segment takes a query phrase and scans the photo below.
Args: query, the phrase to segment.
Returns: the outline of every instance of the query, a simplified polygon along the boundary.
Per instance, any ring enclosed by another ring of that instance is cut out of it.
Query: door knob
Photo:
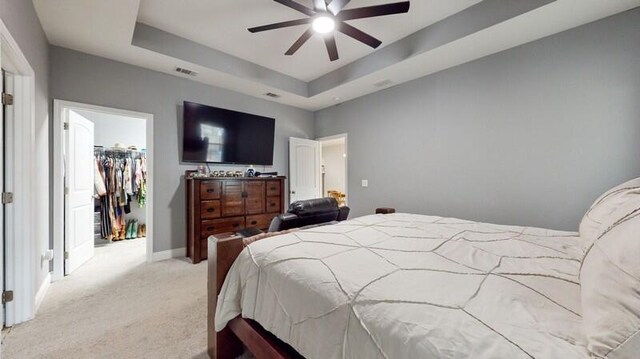
[[[296,194],[296,192],[295,191],[291,191],[291,194]]]

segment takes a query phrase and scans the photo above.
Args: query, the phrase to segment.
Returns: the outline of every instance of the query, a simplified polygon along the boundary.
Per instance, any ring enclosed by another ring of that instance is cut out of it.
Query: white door
[[[290,166],[289,176],[290,202],[322,197],[321,182],[321,145],[319,141],[296,138],[290,138],[289,143],[289,168]]]
[[[65,275],[70,274],[94,255],[94,241],[93,237],[94,217],[94,163],[93,151],[94,141],[94,124],[73,111],[65,110],[68,129],[65,133],[65,153],[67,161],[66,171],[65,224]]]

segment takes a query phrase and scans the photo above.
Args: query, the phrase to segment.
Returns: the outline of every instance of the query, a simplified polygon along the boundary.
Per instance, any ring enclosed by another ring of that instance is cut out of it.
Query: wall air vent
[[[383,87],[389,87],[387,86],[393,85],[393,81],[387,79],[376,83],[373,85],[376,87],[382,88]]]
[[[192,76],[196,76],[198,73],[194,71],[185,68],[177,67],[176,67],[175,71],[181,74]]]
[[[270,92],[268,92],[264,94],[265,96],[273,98],[280,98],[281,96],[277,94]]]

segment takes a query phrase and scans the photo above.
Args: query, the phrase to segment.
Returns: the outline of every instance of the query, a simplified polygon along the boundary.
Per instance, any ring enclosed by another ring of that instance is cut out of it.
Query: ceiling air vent
[[[265,96],[273,98],[280,98],[281,96],[277,94],[270,92],[268,92],[264,94]]]
[[[393,84],[393,81],[386,79],[388,80],[384,80],[376,83],[373,85],[376,87],[382,88],[380,87],[387,87]]]
[[[177,67],[176,67],[175,71],[181,74],[192,76],[196,76],[198,73],[194,71],[185,68]]]

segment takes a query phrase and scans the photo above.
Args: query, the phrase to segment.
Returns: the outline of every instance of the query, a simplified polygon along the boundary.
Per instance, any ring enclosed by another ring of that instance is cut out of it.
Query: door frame
[[[5,206],[5,289],[14,291],[14,301],[5,304],[5,325],[10,326],[29,320],[36,314],[36,283],[38,267],[36,250],[37,246],[31,222],[35,216],[35,197],[36,190],[34,178],[37,172],[34,162],[35,144],[35,73],[15,40],[0,18],[0,42],[2,57],[2,67],[10,74],[14,95],[14,102],[11,113],[5,120],[6,127],[5,158],[5,187],[7,191],[14,192],[15,202]]]
[[[64,134],[63,125],[64,111],[73,110],[84,110],[111,114],[142,119],[146,122],[147,179],[147,213],[146,262],[153,262],[153,199],[154,195],[153,186],[154,179],[153,132],[153,114],[69,101],[54,99],[53,144],[53,237],[54,262],[52,277],[52,282],[64,278],[64,168],[65,164],[63,151],[64,145]]]
[[[348,133],[339,134],[330,136],[328,136],[315,139],[320,142],[322,148],[322,142],[332,140],[344,138],[344,152],[346,156],[345,159],[345,187],[346,203],[348,206],[349,198],[348,190],[349,186],[349,178],[348,163],[349,159],[348,146]],[[323,196],[325,195],[323,192]],[[322,152],[321,155],[322,157]]]

